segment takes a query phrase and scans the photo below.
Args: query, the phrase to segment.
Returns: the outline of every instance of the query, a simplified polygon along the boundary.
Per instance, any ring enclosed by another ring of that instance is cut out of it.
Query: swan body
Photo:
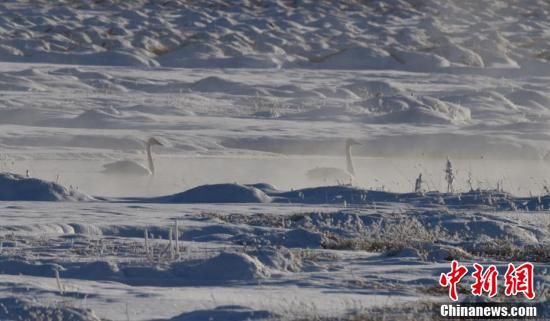
[[[359,143],[351,138],[346,141],[346,146],[345,150],[346,156],[346,170],[340,168],[332,167],[319,167],[309,170],[305,175],[311,180],[326,183],[334,183],[343,184],[349,182],[350,184],[353,180],[355,175],[351,152],[352,145],[358,145]]]
[[[132,160],[123,160],[117,161],[103,165],[104,168],[103,173],[110,174],[122,175],[137,176],[149,176],[154,175],[155,170],[152,155],[152,146],[157,145],[163,145],[160,141],[153,137],[147,141],[146,146],[147,161],[147,166]]]
[[[124,175],[147,176],[154,174],[150,169],[139,163],[131,160],[122,160],[102,165],[104,168],[103,173],[111,173]]]
[[[318,181],[325,183],[342,182],[348,182],[353,180],[353,175],[344,170],[338,168],[330,167],[318,167],[308,171],[306,174],[309,180]]]

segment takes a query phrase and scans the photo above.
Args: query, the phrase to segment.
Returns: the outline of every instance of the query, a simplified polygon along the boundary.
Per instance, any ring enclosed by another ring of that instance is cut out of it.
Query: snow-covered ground
[[[543,0],[495,0],[267,1],[181,0],[159,1],[8,1],[0,2],[0,320],[270,320],[429,320],[434,316],[429,303],[447,300],[445,291],[436,284],[440,273],[449,269],[449,261],[496,263],[503,275],[507,262],[535,261],[538,300],[549,310],[550,185],[550,2]],[[346,170],[345,142],[349,137],[361,144],[353,146],[354,183],[345,180],[307,175],[308,170],[329,167]],[[455,193],[448,194],[444,170],[447,158],[453,163]],[[154,135],[160,142],[150,148],[154,168],[149,168],[145,142]],[[423,174],[423,193],[412,194],[418,174]],[[176,251],[175,223],[180,235]],[[411,305],[419,299],[426,307]]]
[[[467,262],[496,263],[502,270],[515,254],[536,263],[536,289],[542,300],[548,300],[548,249],[550,220],[547,212],[481,212],[474,210],[449,210],[443,207],[426,209],[394,204],[346,208],[330,206],[266,205],[185,205],[86,203],[36,203],[8,202],[0,210],[0,216],[5,223],[0,230],[3,239],[0,288],[5,295],[32,298],[41,304],[92,309],[97,316],[112,320],[207,320],[216,315],[217,310],[229,309],[213,320],[246,320],[254,310],[258,319],[279,318],[290,320],[341,317],[350,312],[360,313],[376,306],[386,306],[388,314],[399,309],[404,302],[445,302],[445,291],[435,284],[439,274],[449,269],[449,256]],[[175,241],[170,241],[170,229],[174,230],[176,219],[181,235],[176,252]],[[341,249],[332,243],[341,239],[358,240],[357,248],[343,244]],[[374,250],[374,241],[389,242],[387,251]],[[412,319],[429,317],[431,312],[422,310]],[[546,256],[535,256],[536,249],[546,246]],[[55,275],[55,269],[60,269],[59,285]],[[241,317],[231,314],[242,310]],[[144,237],[146,230],[149,235],[147,244]],[[512,254],[516,246],[521,253]]]

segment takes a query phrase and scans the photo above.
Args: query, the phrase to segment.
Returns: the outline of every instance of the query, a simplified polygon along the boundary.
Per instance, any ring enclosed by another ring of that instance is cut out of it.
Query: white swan
[[[148,165],[147,167],[137,162],[130,160],[123,160],[110,163],[102,165],[104,168],[103,173],[110,174],[124,175],[139,176],[145,176],[154,175],[155,170],[152,155],[152,146],[156,145],[163,146],[163,145],[157,138],[151,137],[146,143],[146,150]]]
[[[340,168],[328,167],[318,167],[314,169],[309,170],[305,175],[311,180],[316,181],[320,181],[324,183],[330,182],[330,183],[334,182],[339,184],[343,184],[345,182],[352,182],[354,178],[355,174],[352,158],[351,150],[353,145],[358,145],[359,143],[352,139],[347,139],[345,147],[346,159],[346,171]]]

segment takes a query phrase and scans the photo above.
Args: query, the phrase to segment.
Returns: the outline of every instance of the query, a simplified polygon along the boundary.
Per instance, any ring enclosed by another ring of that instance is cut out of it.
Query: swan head
[[[346,140],[346,146],[360,145],[361,144],[357,141],[351,138],[350,138]]]
[[[160,146],[164,146],[164,144],[157,139],[158,138],[152,137],[148,139],[147,144],[149,146],[157,145]]]

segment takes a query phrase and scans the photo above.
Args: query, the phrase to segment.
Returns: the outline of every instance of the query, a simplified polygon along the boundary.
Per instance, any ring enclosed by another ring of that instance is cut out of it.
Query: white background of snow
[[[149,196],[180,192],[197,185],[225,182],[253,183],[263,181],[287,189],[319,184],[305,180],[305,171],[316,166],[344,167],[343,141],[351,136],[364,144],[355,149],[358,186],[411,192],[413,179],[422,171],[428,188],[444,190],[444,159],[449,155],[457,172],[456,187],[465,191],[470,170],[476,187],[493,188],[502,179],[505,189],[517,195],[542,194],[550,169],[544,157],[550,148],[548,124],[550,117],[550,41],[549,4],[545,0],[469,1],[434,0],[428,1],[384,0],[362,7],[336,2],[301,1],[303,7],[294,9],[288,1],[268,1],[264,8],[251,5],[227,6],[221,0],[193,6],[183,1],[148,1],[89,3],[85,1],[63,1],[54,6],[42,2],[4,1],[0,5],[0,170],[55,181],[95,196]],[[413,290],[398,298],[393,291],[380,297],[352,289],[337,295],[324,291],[331,282],[340,283],[342,275],[326,273],[329,277],[313,288],[300,288],[296,278],[308,281],[308,275],[289,276],[289,284],[277,288],[262,284],[237,288],[219,286],[186,288],[132,287],[116,283],[75,280],[62,280],[71,290],[99,294],[76,302],[114,320],[126,320],[126,304],[134,321],[167,318],[186,312],[211,309],[224,304],[238,304],[255,309],[294,314],[302,309],[288,302],[310,303],[314,314],[342,313],[346,308],[418,298]],[[71,223],[94,230],[100,225],[115,230],[125,225],[140,233],[144,226],[168,227],[173,218],[207,212],[288,215],[306,210],[323,211],[330,209],[277,206],[183,206],[164,205],[4,203],[0,204],[1,230],[21,236],[50,238],[74,233]],[[143,141],[152,134],[166,140],[168,146],[155,149],[158,173],[153,179],[110,177],[100,173],[103,163],[128,158],[144,163]],[[20,288],[46,302],[60,301],[54,278],[2,275],[3,295]],[[359,266],[353,273],[366,276],[396,268],[390,276],[398,281],[436,278],[435,269],[448,265],[431,263],[413,269],[399,262]],[[547,224],[547,213],[498,213],[522,224]],[[182,229],[192,229],[199,222],[182,220]],[[360,262],[373,254],[344,253],[344,257],[361,255]],[[219,247],[215,242],[204,242],[206,247]]]

